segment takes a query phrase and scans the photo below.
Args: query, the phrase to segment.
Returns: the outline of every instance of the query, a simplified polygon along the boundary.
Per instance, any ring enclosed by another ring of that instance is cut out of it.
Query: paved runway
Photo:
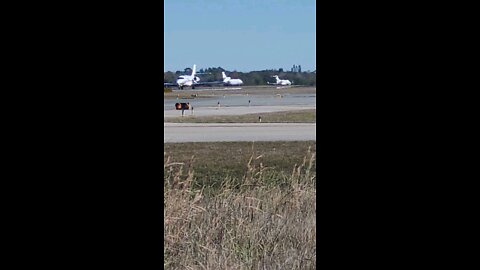
[[[316,140],[316,123],[213,123],[209,124],[197,123],[164,123],[164,143],[183,142],[203,142],[226,141],[295,141]]]

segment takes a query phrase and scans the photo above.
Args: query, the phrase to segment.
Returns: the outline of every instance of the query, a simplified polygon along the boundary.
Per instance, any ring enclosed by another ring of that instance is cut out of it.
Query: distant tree
[[[295,84],[312,86],[316,85],[316,70],[312,72],[304,72],[302,73],[298,72],[301,67],[295,65],[295,69],[291,68],[295,73],[286,72],[282,69],[277,70],[275,69],[267,69],[259,71],[252,71],[245,73],[239,72],[235,70],[231,72],[227,71],[220,67],[216,68],[203,68],[203,73],[212,73],[210,74],[199,75],[202,81],[222,81],[222,76],[221,71],[226,71],[227,75],[233,78],[238,78],[242,79],[245,85],[265,85],[269,82],[274,82],[274,79],[270,76],[279,75],[283,79],[293,80]],[[185,72],[178,71],[176,72],[164,72],[164,82],[174,82],[179,75],[185,74]],[[185,69],[186,73],[189,74],[190,69]]]
[[[173,82],[175,79],[175,74],[172,72],[164,72],[164,82]]]

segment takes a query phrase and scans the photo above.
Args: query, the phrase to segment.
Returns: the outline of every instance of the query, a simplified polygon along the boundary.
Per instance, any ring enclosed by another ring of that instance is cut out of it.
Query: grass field
[[[238,115],[222,116],[200,116],[200,117],[188,115],[184,117],[164,118],[164,122],[185,123],[254,123],[259,121],[258,118],[261,114],[263,124],[264,123],[316,123],[316,109],[306,110],[290,111],[278,112],[255,114]]]
[[[201,143],[165,144],[164,152],[164,265],[166,269],[316,269],[316,203],[315,142],[267,142],[257,143],[235,142],[233,143]]]
[[[213,96],[206,95],[190,94],[180,93],[170,93],[168,94],[164,94],[164,99],[173,100],[179,100],[179,102],[182,102],[182,100],[190,100],[206,98],[210,98]]]
[[[184,163],[184,168],[194,167],[196,176],[195,187],[209,186],[218,186],[225,178],[242,179],[246,171],[248,161],[252,155],[262,156],[254,161],[261,162],[267,173],[275,175],[279,179],[289,176],[295,164],[301,164],[308,151],[315,153],[316,149],[316,141],[301,141],[299,142],[245,142],[183,143],[170,143],[164,144],[164,162],[167,162],[167,158],[176,162]],[[312,170],[316,169],[314,164]]]
[[[299,87],[285,88],[277,89],[276,87],[268,86],[245,86],[238,90],[233,89],[223,90],[211,90],[208,88],[201,88],[201,91],[188,89],[182,90],[177,90],[167,93],[164,92],[164,99],[174,99],[178,97],[191,97],[191,95],[196,95],[196,98],[209,97],[214,96],[233,95],[272,95],[274,96],[278,94],[284,95],[285,94],[316,94],[316,87]]]

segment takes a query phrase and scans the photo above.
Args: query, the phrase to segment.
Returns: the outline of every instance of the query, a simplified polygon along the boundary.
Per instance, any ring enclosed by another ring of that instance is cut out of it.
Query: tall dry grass
[[[316,183],[316,173],[311,169],[315,162],[315,154],[309,151],[300,165],[292,164],[292,174],[282,181],[289,185],[277,185],[278,181],[270,178],[280,176],[270,173],[268,168],[263,165],[261,156],[252,156],[246,165],[243,179],[226,178],[220,187],[212,191],[210,187],[194,188],[195,174],[192,167],[186,167],[184,163],[176,163],[167,158],[164,164],[164,265],[165,269],[316,269]]]

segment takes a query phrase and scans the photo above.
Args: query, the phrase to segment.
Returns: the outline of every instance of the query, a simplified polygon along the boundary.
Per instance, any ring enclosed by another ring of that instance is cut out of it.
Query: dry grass
[[[258,122],[258,117],[261,116],[263,123],[316,123],[316,109],[310,109],[308,110],[284,111],[280,112],[262,113],[239,115],[213,116],[203,116],[199,117],[195,116],[180,117],[170,118],[164,118],[164,122],[187,123],[254,123]]]
[[[284,142],[256,142],[253,144],[250,142],[224,142],[180,143],[172,143],[164,144],[164,150],[165,154],[164,163],[169,156],[173,161],[185,163],[185,167],[191,167],[195,166],[195,178],[193,184],[195,188],[208,187],[221,187],[221,183],[227,178],[241,182],[246,170],[246,166],[252,154],[256,156],[262,155],[261,161],[263,166],[267,168],[263,174],[270,174],[267,180],[276,185],[287,185],[292,168],[296,164],[301,164],[306,153],[310,150],[316,152],[316,141],[286,141]],[[314,163],[312,170],[317,170]]]
[[[229,89],[225,90],[211,90],[207,87],[205,88],[201,88],[201,91],[188,89],[182,90],[176,90],[170,93],[165,93],[163,98],[175,98],[179,95],[189,97],[192,95],[197,95],[198,98],[205,96],[208,97],[214,96],[233,95],[231,94],[238,95],[272,95],[283,94],[281,95],[290,94],[316,94],[316,87],[295,87],[278,89],[272,86],[245,86],[240,90]]]
[[[193,163],[175,162],[168,157],[164,160],[164,264],[166,269],[316,269],[316,198],[315,152],[309,149],[300,164],[292,164],[290,174],[282,179],[285,185],[278,185],[264,164],[262,155],[257,155],[254,150],[244,166],[244,173],[240,180],[233,177],[225,177],[220,187],[206,193],[207,187],[195,187],[196,176]]]

